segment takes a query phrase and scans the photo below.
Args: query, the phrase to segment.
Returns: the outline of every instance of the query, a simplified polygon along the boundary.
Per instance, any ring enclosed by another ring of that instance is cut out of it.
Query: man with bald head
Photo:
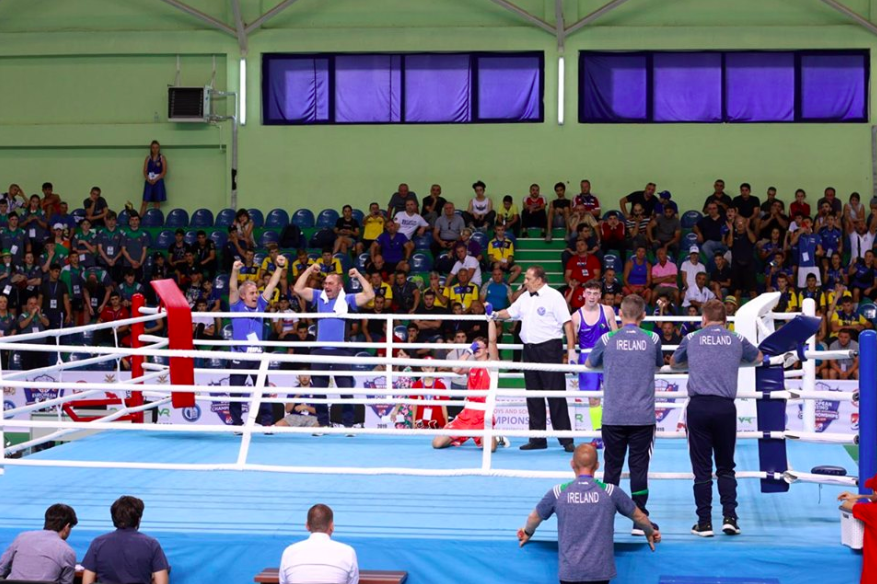
[[[521,547],[528,542],[541,522],[556,514],[558,521],[559,577],[561,584],[608,584],[616,575],[614,556],[614,516],[618,512],[633,520],[645,534],[652,552],[661,539],[660,532],[654,530],[649,519],[619,487],[596,480],[593,475],[599,466],[597,451],[592,444],[580,444],[575,450],[570,464],[576,476],[574,481],[556,486],[547,493],[528,517],[526,525],[518,530],[518,537]]]

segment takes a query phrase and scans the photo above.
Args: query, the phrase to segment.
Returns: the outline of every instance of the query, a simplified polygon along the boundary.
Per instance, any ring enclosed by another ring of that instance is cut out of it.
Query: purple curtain
[[[645,55],[634,55],[616,54],[614,55],[587,55],[581,60],[582,96],[582,122],[606,122],[647,121],[647,59]]]
[[[405,122],[462,123],[471,122],[471,60],[469,55],[441,54],[432,55],[409,55],[405,57]]]
[[[725,59],[725,90],[727,122],[793,122],[795,118],[795,59],[793,53],[769,53],[727,53]]]
[[[401,55],[337,55],[335,59],[335,123],[388,123],[400,121],[401,85]]]
[[[838,121],[867,120],[866,96],[867,92],[866,56],[849,54],[835,55],[824,54],[822,55],[805,55],[801,57],[801,117],[805,120]]]
[[[329,75],[328,58],[293,58],[291,59],[272,59],[268,62],[263,89],[264,93],[266,123],[278,122],[283,123],[311,123],[329,120]]]
[[[653,58],[653,120],[659,122],[718,122],[722,120],[722,72],[721,53],[654,53]]]
[[[541,63],[539,57],[499,56],[477,58],[478,76],[478,115],[480,120],[513,121],[539,121],[542,117],[542,96]]]

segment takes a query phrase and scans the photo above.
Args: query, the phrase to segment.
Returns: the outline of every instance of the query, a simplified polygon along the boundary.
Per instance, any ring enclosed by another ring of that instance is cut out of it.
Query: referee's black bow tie
[[[539,292],[529,292],[529,293],[531,297],[535,296],[539,296]]]

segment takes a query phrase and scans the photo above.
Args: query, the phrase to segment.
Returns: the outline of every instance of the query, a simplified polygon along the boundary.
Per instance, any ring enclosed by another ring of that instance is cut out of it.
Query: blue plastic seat
[[[684,213],[681,218],[681,227],[685,229],[692,229],[696,224],[702,217],[702,215],[699,211],[695,210],[691,210]]]
[[[214,218],[213,213],[208,209],[202,208],[196,210],[192,215],[189,227],[202,229],[214,227]]]
[[[298,209],[293,215],[291,221],[292,223],[302,229],[310,229],[315,227],[315,217],[313,213],[310,209]]]
[[[160,209],[152,208],[148,208],[142,219],[141,224],[143,227],[152,228],[164,226],[164,217],[163,213]]]
[[[234,223],[236,213],[234,209],[229,208],[225,208],[220,211],[217,215],[214,225],[216,227],[222,227],[226,228],[230,226]]]
[[[474,231],[471,237],[471,239],[477,242],[481,247],[484,252],[486,252],[487,245],[489,241],[489,239],[486,233],[479,231]]]
[[[366,265],[370,258],[369,253],[362,253],[357,257],[356,262],[356,267],[360,272],[364,272],[366,268]]]
[[[357,293],[362,291],[362,286],[359,281],[355,278],[351,278],[345,287],[345,291],[348,293]]]
[[[363,223],[364,217],[365,215],[363,211],[359,209],[353,209],[352,212],[352,217],[360,224],[361,228]]]
[[[415,236],[414,241],[416,251],[417,250],[430,250],[432,245],[433,241],[432,235],[428,232],[421,236]]]
[[[404,342],[408,342],[408,336],[407,327],[404,325],[397,325],[393,331],[394,336],[399,337]]]
[[[194,230],[188,230],[185,234],[184,239],[185,243],[191,246],[195,245],[197,241],[197,232]]]
[[[218,230],[213,230],[209,236],[219,250],[223,249],[226,244],[228,240],[228,234],[226,231]]]
[[[85,209],[81,208],[77,208],[71,212],[71,214],[75,219],[78,225],[78,223],[83,219],[86,217],[86,213]]]
[[[339,260],[342,268],[342,272],[345,274],[351,269],[352,263],[349,255],[342,253],[336,253],[333,257]]]
[[[156,247],[162,250],[166,250],[173,244],[175,240],[175,236],[174,231],[167,229],[163,229],[158,235],[155,242],[155,247]]]
[[[623,268],[621,258],[616,255],[611,253],[607,253],[603,259],[603,270],[612,269],[618,272]]]
[[[184,228],[189,226],[189,216],[187,211],[178,208],[170,211],[165,220],[165,227],[172,228]]]
[[[118,213],[117,218],[117,224],[126,229],[129,225],[129,212],[125,209]]]
[[[232,324],[229,323],[222,327],[221,333],[223,340],[232,340],[233,334],[233,329]]]
[[[700,245],[697,240],[697,236],[694,232],[689,232],[682,237],[682,246],[686,251],[692,246],[699,246]]]
[[[214,280],[214,286],[215,290],[223,292],[227,291],[229,286],[229,274],[218,274]]]
[[[277,207],[269,212],[266,218],[265,227],[270,228],[285,228],[289,223],[289,216],[286,210]]]
[[[254,208],[248,209],[249,215],[255,229],[263,227],[265,222],[263,214],[261,210]]]
[[[318,214],[316,221],[316,227],[321,228],[334,228],[339,217],[339,213],[333,209],[325,209]]]
[[[430,272],[433,268],[433,260],[432,256],[421,252],[415,252],[410,259],[410,268],[412,272]]]
[[[258,242],[258,247],[264,248],[270,243],[275,243],[275,244],[279,242],[279,235],[276,231],[266,230],[260,235]]]
[[[609,217],[614,215],[618,217],[620,221],[624,219],[620,211],[614,210],[609,210],[603,214],[603,220],[607,220]]]

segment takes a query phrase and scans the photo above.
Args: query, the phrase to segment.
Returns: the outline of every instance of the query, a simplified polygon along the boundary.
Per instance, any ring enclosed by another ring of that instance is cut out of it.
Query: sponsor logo
[[[191,407],[184,408],[182,411],[183,418],[188,422],[193,423],[198,421],[201,417],[201,408],[196,404],[195,406]]]
[[[222,401],[220,402],[211,402],[210,408],[212,412],[216,414],[223,423],[227,425],[232,425],[232,420],[229,408],[230,401]],[[228,397],[229,393],[210,393],[210,397]],[[242,416],[249,411],[249,404],[245,402],[242,405]]]
[[[538,307],[537,310],[537,314],[541,316],[544,316],[546,313],[546,308],[544,307]]]
[[[6,395],[12,396],[16,395],[16,388],[14,387],[4,387],[3,390],[3,394]]]
[[[161,417],[170,417],[172,411],[168,408],[160,408],[162,409],[158,409],[158,416]]]
[[[5,411],[11,410],[15,408],[17,406],[10,400],[4,400],[3,406]]]
[[[363,380],[363,388],[368,389],[386,389],[386,377],[374,377]],[[382,418],[390,413],[395,406],[392,404],[371,404],[370,406],[376,415],[380,418]],[[369,395],[368,398],[375,398],[381,396]]]
[[[815,428],[817,432],[825,432],[832,422],[839,419],[839,411],[840,402],[832,400],[817,400],[815,404],[816,413],[815,414]],[[832,387],[825,383],[816,383],[815,390],[828,392],[830,391],[839,392],[840,388]],[[799,416],[803,418],[803,406],[800,406]]]
[[[658,404],[665,403],[675,403],[676,399],[666,398],[656,398],[656,405],[655,409],[656,423],[663,422],[674,408],[661,408]],[[680,388],[678,383],[673,383],[668,380],[662,379],[656,379],[655,382],[656,391],[679,392]],[[680,397],[683,397],[680,393]]]
[[[851,426],[851,430],[857,431],[859,428],[859,413],[851,413],[850,420]]]
[[[63,390],[52,388],[25,388],[26,404],[30,405],[47,401],[63,396]],[[34,383],[45,382],[56,382],[55,378],[47,375],[41,375],[30,381]]]

